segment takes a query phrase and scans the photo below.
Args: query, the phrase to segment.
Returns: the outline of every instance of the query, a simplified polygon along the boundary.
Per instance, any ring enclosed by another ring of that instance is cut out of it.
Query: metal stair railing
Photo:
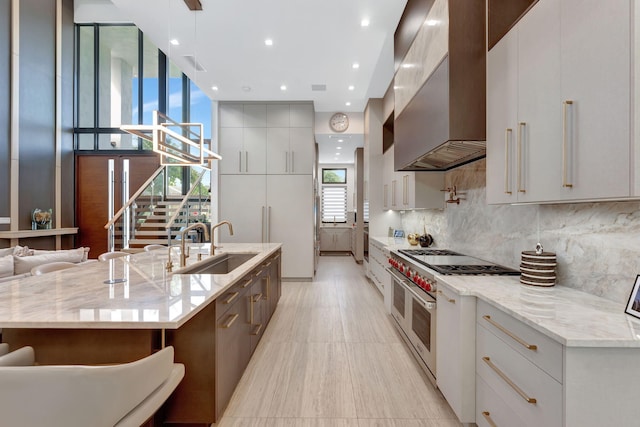
[[[192,184],[190,189],[178,205],[175,211],[168,221],[165,226],[168,235],[169,245],[171,241],[171,234],[172,228],[181,227],[188,227],[191,223],[192,216],[195,222],[207,222],[207,218],[203,216],[205,204],[209,199],[208,191],[203,197],[202,191],[204,187],[201,185],[202,179],[208,170],[203,170]],[[192,210],[194,204],[198,215],[192,215]]]

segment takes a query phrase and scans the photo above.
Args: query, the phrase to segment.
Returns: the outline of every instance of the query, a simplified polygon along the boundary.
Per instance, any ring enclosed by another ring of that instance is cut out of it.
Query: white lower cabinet
[[[350,252],[352,247],[351,245],[352,229],[344,227],[335,228],[331,227],[325,227],[320,229],[320,251],[337,252]]]
[[[475,320],[476,298],[472,296],[462,296],[439,280],[437,295],[437,337],[445,337],[439,340],[436,349],[437,385],[460,421],[464,423],[471,423],[475,421]]]
[[[369,239],[369,277],[381,293],[385,296],[385,289],[388,285],[389,281],[389,274],[386,270],[388,263],[388,251],[385,251],[384,247],[373,239]]]

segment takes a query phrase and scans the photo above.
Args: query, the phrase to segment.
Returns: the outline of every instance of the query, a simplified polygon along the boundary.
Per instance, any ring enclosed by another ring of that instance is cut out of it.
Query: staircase
[[[205,172],[201,173],[192,185],[191,189],[182,199],[166,198],[163,183],[167,168],[159,168],[147,181],[128,201],[105,227],[110,230],[110,246],[115,250],[121,250],[131,252],[141,251],[147,245],[154,244],[167,245],[177,236],[182,228],[197,222],[209,223],[211,206],[208,191],[204,191],[200,183]]]

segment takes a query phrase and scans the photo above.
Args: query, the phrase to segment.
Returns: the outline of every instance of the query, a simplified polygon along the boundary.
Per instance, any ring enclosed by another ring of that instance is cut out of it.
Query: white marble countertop
[[[640,319],[636,319],[624,313],[624,306],[609,300],[558,284],[547,288],[522,285],[517,276],[466,276],[444,275],[433,272],[438,283],[444,283],[461,295],[473,296],[485,301],[566,346],[573,347],[629,347],[640,348]],[[408,243],[396,241],[392,238],[380,237],[374,239],[391,250],[403,249],[409,247]]]
[[[177,329],[250,271],[279,249],[282,244],[237,244],[225,243],[223,248],[217,249],[216,253],[257,253],[257,255],[228,274],[221,275],[199,274],[179,274],[178,251],[173,251],[172,257],[174,265],[174,273],[168,273],[165,268],[169,251],[161,250],[139,253],[105,262],[96,262],[61,271],[4,282],[0,285],[0,328],[75,328],[98,329]],[[198,251],[203,253],[203,262],[208,255],[209,244],[191,244],[191,255],[187,260],[187,266],[196,264]],[[126,282],[109,284],[105,280],[125,278]]]
[[[522,285],[516,276],[460,276],[436,275],[436,282],[448,285],[461,295],[471,295],[485,301],[566,346],[571,347],[640,347],[640,321],[624,314],[624,307],[611,301],[561,285],[546,288]]]

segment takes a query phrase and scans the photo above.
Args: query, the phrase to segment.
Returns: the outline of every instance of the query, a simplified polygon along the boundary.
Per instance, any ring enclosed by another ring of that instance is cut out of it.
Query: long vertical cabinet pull
[[[384,208],[388,208],[388,184],[384,184],[383,187],[383,206]]]
[[[523,134],[526,124],[525,122],[520,122],[518,125],[518,133],[517,156],[517,184],[518,192],[525,193],[526,191],[522,184],[522,146]]]
[[[396,206],[396,190],[395,192],[396,186],[396,180],[392,180],[391,185],[391,207]]]
[[[289,161],[289,152],[287,151],[285,151],[285,173],[288,173],[289,171],[288,167]]]
[[[491,427],[497,427],[497,426],[490,416],[490,412],[486,411],[483,411],[482,414],[485,419],[489,425]]]
[[[238,163],[239,168],[238,169],[239,173],[242,173],[242,151],[239,151],[239,165]]]
[[[108,220],[110,221],[114,216],[115,190],[115,159],[108,159]],[[108,240],[108,247],[109,251],[114,251],[115,243],[115,224],[112,224],[109,229]]]
[[[504,180],[504,193],[510,195],[513,193],[510,189],[509,180],[510,173],[509,175],[510,155],[510,142],[512,135],[512,129],[508,127],[505,131],[505,157]]]
[[[408,197],[408,195],[409,175],[403,175],[403,205],[405,205],[405,206],[409,204]]]
[[[267,215],[267,237],[266,241],[267,243],[271,243],[270,232],[271,220],[271,206],[268,206]]]
[[[293,151],[291,151],[291,173],[295,173],[295,158],[294,156],[295,152]]]
[[[132,218],[131,213],[131,207],[126,207],[123,217],[122,232],[122,248],[129,248],[129,240],[131,237],[131,230],[132,232],[131,223]],[[121,196],[123,206],[128,202],[129,198],[129,159],[123,159],[122,182],[122,198]]]
[[[261,233],[262,243],[265,243],[265,206],[262,206],[261,215],[261,222],[262,220],[261,229]]]
[[[566,188],[571,188],[574,186],[568,182],[567,173],[567,133],[568,122],[567,117],[569,106],[573,104],[573,101],[569,100],[565,100],[563,103],[562,131],[562,186]]]
[[[245,172],[248,173],[248,151],[245,151]]]

